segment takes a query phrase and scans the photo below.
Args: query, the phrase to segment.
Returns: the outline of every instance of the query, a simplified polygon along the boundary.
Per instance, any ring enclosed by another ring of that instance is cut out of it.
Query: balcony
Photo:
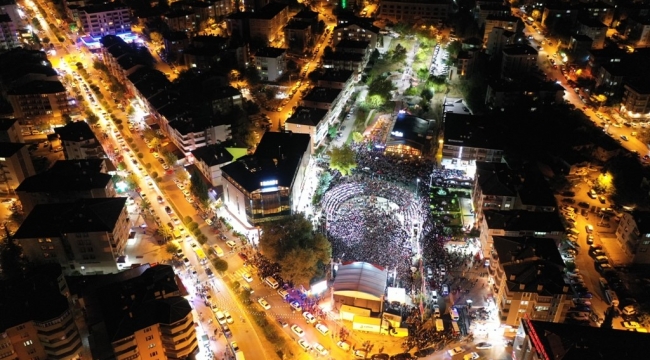
[[[165,353],[168,358],[182,358],[186,357],[198,350],[198,340],[194,336],[192,340],[185,348],[165,348]]]
[[[115,341],[112,345],[115,353],[120,352],[128,349],[137,345],[134,336],[132,336],[116,342]]]
[[[176,336],[186,332],[193,329],[193,318],[190,313],[186,318],[174,324],[166,325],[161,324],[160,328],[162,336]]]

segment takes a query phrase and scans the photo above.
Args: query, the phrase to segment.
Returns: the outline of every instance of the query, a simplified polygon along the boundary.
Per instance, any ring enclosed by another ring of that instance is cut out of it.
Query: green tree
[[[171,239],[173,236],[173,232],[171,228],[167,225],[165,224],[161,224],[158,228],[157,230],[158,234],[164,238],[165,239]]]
[[[198,199],[202,200],[209,199],[208,188],[201,175],[198,171],[194,170],[190,179],[191,191]]]
[[[176,178],[180,181],[184,183],[185,182],[189,179],[189,175],[185,169],[181,168],[180,167],[175,173]]]
[[[125,179],[125,180],[127,184],[130,189],[134,190],[139,187],[139,177],[134,174],[129,174]]]
[[[391,92],[396,89],[391,80],[385,76],[381,76],[376,78],[369,84],[368,89],[368,97],[370,98],[376,95],[380,96],[384,101],[390,99],[391,99]]]
[[[146,211],[150,209],[151,208],[151,204],[149,200],[147,198],[143,198],[142,200],[141,198],[140,207],[141,209]]]
[[[168,242],[165,247],[165,252],[166,252],[171,255],[176,255],[179,249],[179,248],[176,244],[172,242]]]
[[[416,74],[417,74],[418,79],[421,81],[425,81],[429,78],[430,74],[429,70],[425,67],[421,67],[423,68],[418,69]]]
[[[362,134],[360,132],[356,131],[354,133],[353,131],[352,138],[354,143],[358,143],[362,142],[364,138]]]
[[[229,266],[228,267],[228,262],[220,258],[216,258],[212,260],[212,263],[216,270],[222,273],[227,271]]]
[[[455,58],[458,54],[462,48],[462,44],[458,41],[454,41],[449,43],[446,49],[449,54],[450,59],[451,58]]]
[[[426,88],[420,93],[421,97],[427,101],[431,101],[434,95],[432,90],[428,88]]]
[[[271,261],[280,264],[282,277],[295,283],[308,286],[311,280],[323,271],[324,264],[328,264],[331,258],[331,245],[325,237],[318,233],[314,233],[311,222],[301,214],[297,214],[283,220],[262,224],[262,236],[260,240],[260,251]]]
[[[357,166],[355,154],[351,147],[346,144],[340,147],[335,147],[328,151],[328,155],[330,156],[330,168],[338,171],[344,176],[349,175],[353,169]]]
[[[169,165],[173,166],[177,163],[178,159],[178,157],[172,152],[171,151],[163,150],[162,155],[165,160]],[[179,171],[177,171],[177,178],[179,172],[186,172],[182,169]]]
[[[152,31],[149,33],[149,37],[151,41],[155,44],[159,44],[162,43],[163,39],[163,38],[162,34],[156,31]]]

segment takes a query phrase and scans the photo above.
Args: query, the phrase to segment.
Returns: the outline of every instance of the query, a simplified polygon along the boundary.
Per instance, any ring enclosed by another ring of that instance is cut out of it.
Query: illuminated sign
[[[269,180],[267,181],[262,181],[260,184],[261,188],[262,187],[274,186],[278,184],[278,181],[276,180]]]
[[[392,130],[391,135],[398,137],[403,137],[403,133],[399,131],[393,131]]]

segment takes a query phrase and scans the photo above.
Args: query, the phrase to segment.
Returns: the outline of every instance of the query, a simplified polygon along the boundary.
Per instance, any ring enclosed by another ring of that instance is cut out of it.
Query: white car
[[[264,299],[259,297],[258,302],[265,310],[269,310],[271,307],[269,303]]]
[[[306,351],[312,350],[311,349],[311,345],[308,344],[306,340],[301,339],[297,341],[301,348],[302,348]]]
[[[453,357],[454,356],[462,353],[465,350],[461,347],[458,347],[448,350],[448,354]]]
[[[252,276],[247,272],[243,272],[245,273],[242,273],[242,277],[248,282],[251,283],[253,280]]]
[[[190,191],[187,190],[187,189],[183,189],[185,190],[182,190],[183,195],[186,195],[184,196],[189,197],[191,195]]]
[[[318,343],[317,342],[314,346],[315,350],[320,354],[324,356],[326,356],[328,355],[328,351],[326,350],[324,346]]]
[[[324,325],[320,323],[318,323],[315,327],[321,334],[326,335],[327,335],[329,331],[327,327]]]
[[[309,312],[305,312],[304,311],[303,316],[307,322],[307,323],[312,324],[317,321],[316,320],[315,317],[310,313]]]
[[[234,241],[230,240],[231,241],[227,241],[226,244],[232,249],[234,249],[236,247],[236,243]]]
[[[232,324],[234,321],[231,315],[228,311],[225,311],[223,312],[226,319],[226,321],[228,324]]]
[[[293,332],[300,337],[304,337],[305,333],[304,330],[297,325],[292,325],[291,328],[292,332]]]
[[[292,301],[290,304],[290,305],[293,309],[297,311],[301,311],[303,309],[298,301]]]

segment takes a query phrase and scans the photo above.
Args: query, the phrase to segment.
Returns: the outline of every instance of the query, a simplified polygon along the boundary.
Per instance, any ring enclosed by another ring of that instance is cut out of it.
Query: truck
[[[197,258],[197,261],[202,265],[203,265],[207,264],[208,260],[208,259],[204,251],[200,248],[197,248],[194,250]]]

